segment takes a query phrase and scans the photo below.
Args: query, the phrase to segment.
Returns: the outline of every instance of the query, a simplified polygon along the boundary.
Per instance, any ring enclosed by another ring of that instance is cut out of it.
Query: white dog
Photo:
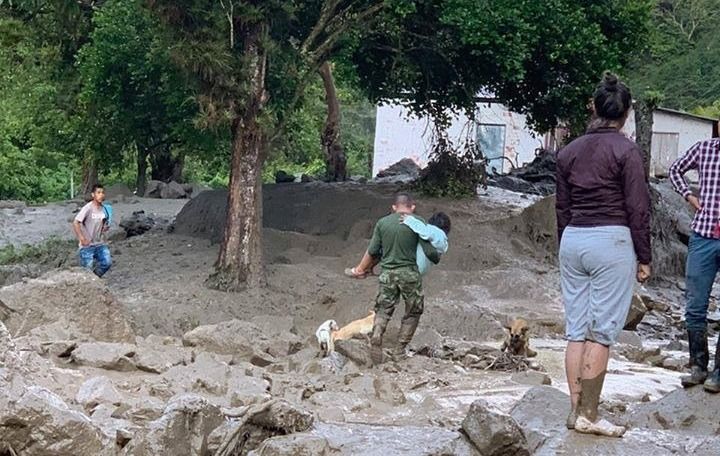
[[[334,343],[332,335],[333,332],[339,329],[337,322],[334,320],[327,320],[319,326],[316,332],[316,337],[321,350],[325,356],[333,352],[334,350]]]

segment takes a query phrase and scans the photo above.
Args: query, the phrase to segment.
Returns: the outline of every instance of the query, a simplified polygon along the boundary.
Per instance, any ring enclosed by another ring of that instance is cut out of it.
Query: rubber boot
[[[398,337],[398,342],[396,347],[392,354],[396,360],[403,358],[405,356],[405,352],[414,335],[419,323],[419,317],[409,317],[404,319],[401,325]]]
[[[709,356],[707,334],[706,330],[689,330],[688,335],[691,370],[690,374],[686,376],[682,376],[680,380],[683,387],[687,388],[698,385],[703,384],[708,376],[708,368]]]
[[[705,390],[711,393],[720,393],[720,336],[718,339],[718,344],[716,348],[714,369],[705,382],[703,386]]]
[[[382,343],[384,334],[386,330],[389,321],[384,318],[380,317],[376,314],[374,321],[373,330],[370,341],[371,345],[370,352],[371,359],[374,365],[378,365],[382,363],[383,359]]]

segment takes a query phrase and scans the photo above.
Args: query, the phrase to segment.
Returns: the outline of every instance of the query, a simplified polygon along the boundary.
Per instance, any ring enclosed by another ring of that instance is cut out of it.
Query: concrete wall
[[[380,105],[377,110],[374,148],[373,175],[404,158],[412,158],[423,168],[427,163],[433,131],[430,119],[426,117],[414,117],[402,106],[394,104]],[[520,166],[534,159],[535,149],[543,145],[543,136],[534,132],[527,127],[524,115],[513,113],[500,104],[479,104],[475,120],[482,124],[505,126],[504,141],[504,155],[514,164]],[[464,144],[465,139],[469,137],[476,140],[477,129],[466,115],[455,115],[447,134],[457,145]],[[511,164],[506,160],[494,160],[490,165],[508,172]]]
[[[423,168],[427,163],[433,134],[431,120],[426,117],[414,117],[401,105],[390,104],[377,107],[374,148],[373,175],[404,158],[411,158]],[[665,176],[671,163],[697,142],[713,136],[713,121],[664,110],[655,110],[653,122],[653,159],[651,163],[651,175],[656,176]],[[506,173],[512,166],[521,166],[533,160],[536,149],[544,145],[546,138],[526,126],[526,116],[511,112],[501,104],[493,103],[478,104],[476,123],[483,125],[501,125],[505,127],[502,147],[504,160],[493,159],[489,166]],[[477,141],[478,127],[464,115],[455,115],[447,132],[451,140],[460,146],[467,137]],[[623,131],[630,139],[635,140],[635,111],[631,111]]]

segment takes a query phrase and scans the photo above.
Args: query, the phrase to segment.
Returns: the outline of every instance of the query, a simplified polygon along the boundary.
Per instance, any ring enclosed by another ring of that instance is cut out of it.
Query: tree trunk
[[[244,104],[238,113],[232,124],[232,152],[226,221],[223,238],[214,272],[208,280],[208,285],[221,290],[232,291],[265,286],[265,279],[262,254],[262,168],[267,138],[259,121],[259,117],[267,100],[265,84],[267,57],[262,41],[266,31],[265,24],[255,24],[250,26],[244,37],[244,55],[248,63],[249,92]]]
[[[322,78],[325,90],[327,109],[327,116],[323,130],[321,134],[321,141],[323,153],[326,161],[326,176],[329,181],[344,181],[347,177],[346,162],[347,162],[343,147],[340,138],[340,125],[341,115],[339,102],[332,73],[331,67],[329,62],[325,62],[320,68],[319,72]]]
[[[645,170],[646,180],[649,180],[651,160],[651,148],[652,136],[653,118],[654,104],[641,100],[637,100],[634,107],[635,115],[636,137],[636,141],[642,152]]]
[[[82,181],[81,194],[84,199],[89,200],[92,191],[92,187],[98,183],[98,176],[97,163],[95,158],[91,153],[87,153],[83,161],[83,177]]]
[[[146,148],[138,148],[137,153],[137,168],[136,191],[136,195],[142,197],[145,195],[147,180],[148,157],[149,153]]]

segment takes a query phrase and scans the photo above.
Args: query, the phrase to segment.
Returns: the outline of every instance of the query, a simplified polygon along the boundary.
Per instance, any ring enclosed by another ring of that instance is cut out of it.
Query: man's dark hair
[[[98,189],[104,189],[104,186],[102,185],[103,184],[97,183],[92,186],[91,194],[92,193],[93,193]]]
[[[415,202],[412,196],[408,193],[401,192],[396,194],[394,202],[394,205],[403,206],[410,206],[414,204],[415,204]]]
[[[632,96],[628,87],[617,78],[617,76],[608,71],[606,71],[601,82],[598,85],[593,95],[593,102],[596,115],[601,118],[611,120],[617,120],[623,118],[631,107],[632,100]]]
[[[448,215],[443,212],[437,212],[430,217],[428,223],[437,227],[444,231],[447,234],[449,234],[451,227],[451,221]]]

